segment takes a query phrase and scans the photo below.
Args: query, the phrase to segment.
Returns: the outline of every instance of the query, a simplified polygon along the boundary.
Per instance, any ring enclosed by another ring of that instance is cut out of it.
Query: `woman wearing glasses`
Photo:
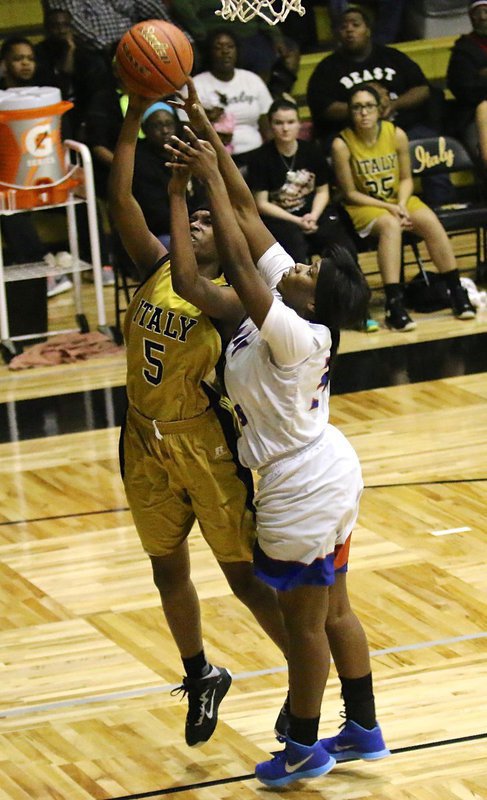
[[[403,231],[412,231],[424,240],[433,263],[441,274],[449,290],[453,314],[461,320],[475,317],[475,311],[470,302],[466,291],[461,285],[451,244],[445,231],[435,213],[413,194],[413,183],[410,164],[408,138],[403,130],[380,118],[381,97],[374,85],[364,84],[350,93],[348,104],[349,108],[350,126],[341,132],[332,144],[332,157],[337,180],[344,194],[345,207],[359,236],[363,238],[371,236],[377,239],[378,264],[383,279],[385,294],[385,323],[394,331],[409,331],[417,326],[405,309],[400,281],[401,239]]]

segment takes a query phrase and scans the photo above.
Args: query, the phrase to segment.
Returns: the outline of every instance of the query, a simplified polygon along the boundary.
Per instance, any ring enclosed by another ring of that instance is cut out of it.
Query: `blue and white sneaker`
[[[320,740],[321,745],[327,753],[334,757],[337,762],[345,762],[355,759],[374,760],[384,758],[390,755],[390,750],[386,747],[379,724],[369,731],[353,721],[348,720],[342,728],[338,735],[330,738],[325,738]]]
[[[324,750],[319,741],[311,746],[302,745],[287,738],[285,749],[277,754],[271,759],[256,765],[255,776],[259,781],[267,786],[276,787],[283,786],[300,779],[316,777],[328,773],[335,765],[336,761]]]

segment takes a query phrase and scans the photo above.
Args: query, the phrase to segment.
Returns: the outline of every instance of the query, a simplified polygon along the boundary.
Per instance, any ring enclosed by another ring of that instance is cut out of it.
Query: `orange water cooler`
[[[54,266],[45,260],[35,263],[11,265],[4,270],[2,242],[2,227],[0,223],[0,353],[7,362],[22,349],[23,343],[33,339],[55,335],[57,331],[39,330],[28,332],[11,331],[6,287],[6,283],[15,283],[20,297],[21,312],[27,293],[22,282],[69,273],[72,278],[76,328],[71,330],[85,332],[89,330],[88,320],[83,312],[81,272],[90,270],[93,274],[98,320],[98,329],[107,335],[111,335],[105,312],[96,201],[91,153],[85,144],[71,140],[61,141],[61,116],[73,106],[70,102],[62,101],[59,89],[52,87],[23,87],[0,91],[0,222],[6,217],[45,210],[54,207],[65,210],[66,216],[70,264]],[[82,261],[79,256],[78,230],[75,209],[80,204],[86,206],[90,252],[89,261]],[[14,322],[16,312],[10,308]]]
[[[22,87],[0,91],[0,209],[11,211],[64,202],[76,182],[66,169],[61,134],[61,117],[74,104],[62,100],[60,90],[54,87]]]

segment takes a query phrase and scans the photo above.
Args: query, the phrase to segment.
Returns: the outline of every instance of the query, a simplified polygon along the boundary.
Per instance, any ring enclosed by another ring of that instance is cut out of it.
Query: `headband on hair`
[[[154,112],[161,110],[171,113],[173,117],[176,117],[176,113],[173,107],[168,104],[161,101],[157,101],[148,107],[143,114],[141,121],[143,124]]]
[[[469,5],[469,11],[470,11],[479,6],[486,5],[487,5],[487,0],[472,0]]]

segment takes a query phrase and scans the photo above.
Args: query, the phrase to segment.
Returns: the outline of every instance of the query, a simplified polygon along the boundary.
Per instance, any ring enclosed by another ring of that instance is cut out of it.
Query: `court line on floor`
[[[0,719],[13,718],[33,713],[37,713],[59,709],[105,702],[130,699],[149,696],[155,694],[168,693],[179,686],[179,684],[167,684],[160,686],[154,686],[137,689],[63,700],[46,703],[0,710]],[[403,652],[427,649],[439,646],[451,645],[455,643],[487,638],[487,631],[459,636],[380,649],[370,651],[370,657],[376,657]],[[287,670],[287,665],[265,669],[238,673],[233,675],[233,680],[236,681],[282,673]]]
[[[0,522],[0,527],[12,525],[20,525],[41,522],[49,522],[57,520],[64,520],[80,518],[91,516],[124,512],[128,512],[130,510],[128,506],[125,506],[116,508],[94,510],[82,512],[76,512],[69,514],[64,514],[17,520],[5,520]]]
[[[86,517],[93,515],[97,515],[126,512],[130,511],[129,506],[124,506],[108,509],[102,509],[66,514],[11,520],[6,520],[0,521],[0,527],[20,525],[41,522],[48,522],[58,520],[66,520]],[[484,477],[468,477],[434,480],[412,481],[402,481],[397,483],[385,484],[365,484],[365,489],[371,490],[376,489],[389,489],[414,486],[430,486],[456,484],[465,484],[487,482],[487,475]]]
[[[234,783],[247,781],[255,778],[254,773],[218,779],[209,781],[157,790],[111,798],[111,800],[146,800],[149,798],[161,797],[170,794],[175,794],[187,791],[193,791],[218,786],[224,786]],[[396,755],[408,752],[470,742],[487,738],[487,733],[481,733],[457,738],[430,742],[393,749],[391,749],[391,755]],[[352,759],[349,763],[358,759]]]

